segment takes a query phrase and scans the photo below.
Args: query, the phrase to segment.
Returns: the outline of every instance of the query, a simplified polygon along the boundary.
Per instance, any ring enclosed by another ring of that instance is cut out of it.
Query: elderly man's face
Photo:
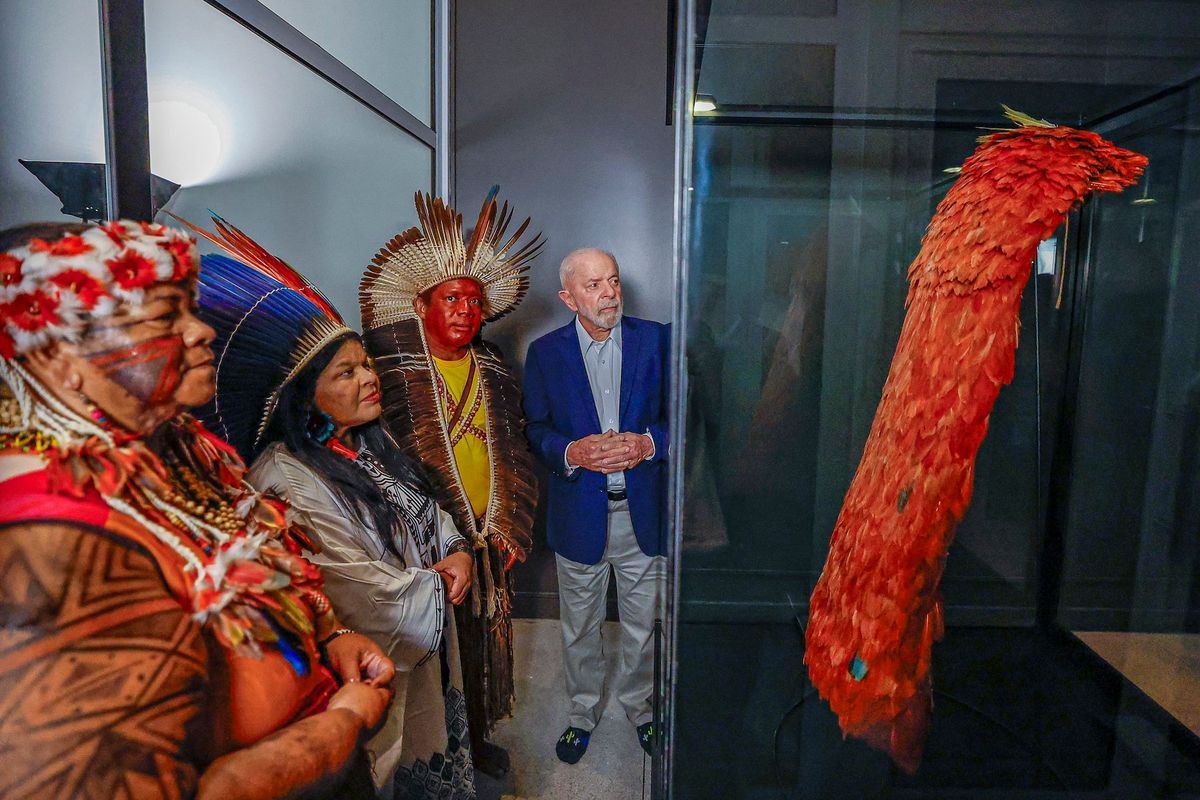
[[[564,289],[558,294],[566,305],[597,329],[610,330],[618,324],[622,315],[622,295],[618,267],[611,259],[600,253],[589,253],[580,257],[568,277]]]

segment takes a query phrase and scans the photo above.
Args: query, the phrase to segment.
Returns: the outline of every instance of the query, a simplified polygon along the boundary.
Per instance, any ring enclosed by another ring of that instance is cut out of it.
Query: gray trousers
[[[567,692],[571,702],[569,725],[589,731],[595,727],[603,711],[605,659],[601,624],[605,618],[610,566],[616,577],[621,636],[615,690],[627,717],[636,726],[652,720],[653,668],[653,621],[659,615],[665,575],[665,557],[649,557],[641,551],[634,533],[627,501],[609,502],[607,544],[600,562],[594,565],[581,564],[556,555]]]

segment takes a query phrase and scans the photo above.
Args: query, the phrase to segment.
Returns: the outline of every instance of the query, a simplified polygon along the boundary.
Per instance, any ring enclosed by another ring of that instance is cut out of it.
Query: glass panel
[[[425,124],[432,125],[432,0],[350,0],[332,4],[325,0],[263,0],[263,4],[390,97]]]
[[[0,114],[4,130],[0,138],[0,228],[37,221],[103,218],[105,188],[102,167],[88,168],[85,164],[103,165],[105,159],[103,105],[98,6],[95,0],[8,0],[0,6]],[[17,160],[74,163],[24,166]],[[37,170],[51,188],[38,179],[32,170]]]
[[[397,232],[416,223],[412,194],[431,189],[431,150],[256,35],[204,3],[148,0],[146,11],[152,169],[183,186],[168,209],[198,224],[207,224],[207,208],[216,211],[305,274],[330,298],[352,326],[358,323],[357,286],[361,273],[380,245]],[[252,70],[254,81],[244,79]]]
[[[831,107],[832,101],[835,49],[831,46],[782,43],[764,44],[712,44],[699,51],[701,65],[697,93],[712,100],[722,111],[737,107],[780,108]],[[703,58],[716,63],[717,68],[703,69]]]
[[[1116,731],[1118,742],[1160,762],[1177,756],[1174,738],[1200,735],[1200,491],[1200,318],[1195,300],[1200,296],[1200,266],[1193,254],[1197,246],[1196,198],[1200,192],[1200,152],[1195,131],[1200,130],[1200,90],[1195,86],[1128,109],[1105,126],[1116,140],[1151,157],[1149,172],[1134,198],[1098,208],[1081,231],[1093,256],[1080,362],[1060,616],[1061,622],[1180,723],[1179,728],[1164,732],[1148,727],[1135,715]]]
[[[1033,0],[983,6],[964,2],[839,0],[829,20],[789,20],[774,7],[697,3],[695,91],[715,107],[693,117],[684,326],[688,381],[685,419],[676,425],[684,445],[677,605],[669,611],[675,631],[671,786],[674,797],[1047,797],[1192,797],[1200,788],[1200,741],[1188,727],[1200,714],[1186,671],[1200,672],[1199,634],[1200,424],[1200,270],[1196,270],[1197,119],[1200,19],[1188,3],[1164,3],[1148,16],[1137,2],[1061,3],[1050,16]],[[1007,127],[1001,103],[1059,123],[1094,129],[1151,158],[1147,180],[1123,193],[1092,200],[1040,248],[1022,298],[1015,378],[1001,390],[976,460],[972,502],[956,533],[941,584],[948,631],[933,651],[934,712],[922,768],[910,778],[857,739],[844,740],[834,717],[808,684],[802,660],[809,597],[824,565],[829,539],[876,411],[905,313],[906,273],[932,215],[984,127]],[[1114,631],[1168,633],[1168,639],[1110,639]]]
[[[1079,401],[1071,469],[1070,513],[1064,570],[1062,621],[1073,630],[1200,631],[1197,536],[1200,524],[1195,492],[1200,404],[1200,326],[1195,299],[1200,296],[1200,265],[1196,259],[1195,199],[1200,193],[1200,152],[1194,132],[1200,122],[1200,93],[1194,88],[1127,111],[1107,126],[1121,143],[1151,157],[1147,174],[1134,197],[1102,206],[1081,235],[1090,236],[1093,255],[1079,378]]]

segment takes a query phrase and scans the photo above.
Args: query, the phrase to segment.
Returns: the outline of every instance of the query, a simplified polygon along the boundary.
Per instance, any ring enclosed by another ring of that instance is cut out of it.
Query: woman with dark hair
[[[298,556],[300,546],[282,508],[244,482],[245,464],[182,410],[213,396],[213,330],[196,317],[194,301],[197,261],[190,237],[160,225],[122,221],[96,225],[40,225],[0,232],[0,575],[0,797],[349,797],[369,782],[358,744],[385,714],[393,668],[370,640],[341,630],[315,568]]]
[[[449,625],[449,605],[463,602],[470,585],[473,557],[450,517],[431,500],[429,487],[418,465],[402,454],[380,423],[380,385],[358,335],[347,328],[327,301],[290,268],[218,219],[219,234],[209,237],[241,261],[206,255],[201,275],[201,311],[217,330],[217,397],[207,412],[209,423],[255,461],[248,479],[261,491],[289,502],[295,523],[311,536],[327,590],[344,622],[375,640],[396,664],[395,701],[380,731],[367,744],[380,797],[473,799],[474,780],[453,625]]]

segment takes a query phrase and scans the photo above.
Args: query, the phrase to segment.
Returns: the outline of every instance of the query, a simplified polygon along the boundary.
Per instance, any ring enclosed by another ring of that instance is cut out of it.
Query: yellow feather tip
[[[1024,127],[1029,126],[1034,127],[1053,128],[1058,126],[1044,119],[1036,119],[1029,115],[1002,104],[1003,111],[1006,118],[1020,126]]]

